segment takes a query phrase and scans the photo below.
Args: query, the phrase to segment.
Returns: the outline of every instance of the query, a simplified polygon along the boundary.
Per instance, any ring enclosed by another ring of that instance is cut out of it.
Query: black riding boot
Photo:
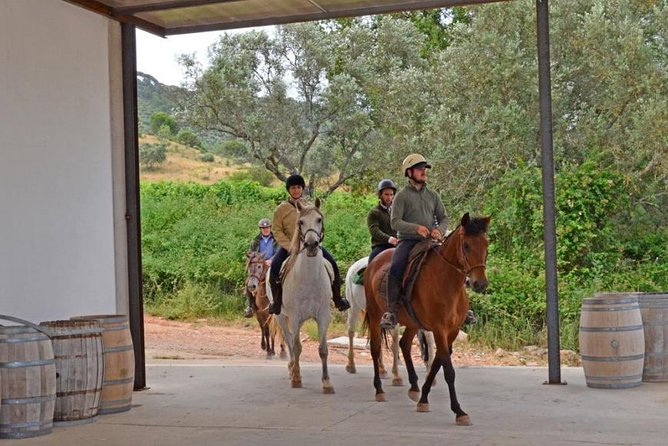
[[[334,303],[336,308],[340,311],[344,311],[350,308],[350,304],[348,300],[341,296],[341,277],[336,274],[332,284],[332,292],[333,296],[332,299]]]
[[[248,295],[250,296],[247,296],[248,301],[248,305],[244,312],[244,317],[246,318],[250,318],[256,310],[255,301],[254,297],[252,295]]]
[[[394,329],[397,324],[396,314],[395,316],[398,301],[401,294],[401,280],[389,274],[388,281],[388,311],[384,313],[380,322],[381,329]]]
[[[273,298],[273,301],[268,308],[268,313],[277,315],[280,314],[282,305],[282,287],[281,282],[270,277],[270,285]]]

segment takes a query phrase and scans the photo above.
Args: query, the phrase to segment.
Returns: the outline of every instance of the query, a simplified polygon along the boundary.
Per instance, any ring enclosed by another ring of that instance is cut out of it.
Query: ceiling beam
[[[140,4],[131,6],[113,8],[118,13],[130,15],[143,12],[147,12],[178,9],[219,4],[242,1],[244,0],[176,0],[174,1],[166,1],[155,3]]]
[[[202,25],[192,25],[180,27],[165,28],[166,35],[172,35],[243,28],[264,26],[330,19],[360,16],[415,10],[422,10],[449,7],[477,5],[491,3],[512,1],[510,0],[425,0],[409,4],[399,1],[395,3],[358,8],[352,8],[339,11],[320,12],[276,17],[272,17]]]
[[[102,15],[119,22],[133,24],[146,31],[162,37],[166,36],[165,28],[137,17],[131,15],[127,15],[119,13],[113,8],[97,0],[64,0],[67,2],[84,8],[88,10]]]

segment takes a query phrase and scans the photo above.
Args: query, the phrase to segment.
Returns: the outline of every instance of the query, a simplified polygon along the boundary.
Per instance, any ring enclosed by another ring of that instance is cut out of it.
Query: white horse
[[[366,298],[363,285],[354,284],[353,280],[361,269],[366,268],[368,263],[368,256],[358,260],[348,269],[345,280],[345,294],[351,305],[348,313],[347,326],[349,341],[348,363],[346,367],[347,371],[352,374],[356,373],[356,368],[354,360],[354,352],[353,345],[355,332],[361,313],[366,310]],[[399,344],[398,340],[399,330],[398,325],[396,329],[391,330],[392,342],[391,348],[393,356],[392,377],[393,375],[392,386],[403,386],[403,381],[398,372],[399,356]],[[429,360],[425,363],[428,371],[434,358],[435,344],[432,332],[424,331],[429,351],[428,356]],[[381,355],[379,363],[380,375],[383,379],[388,376],[383,364]]]
[[[317,322],[319,341],[319,354],[322,364],[322,376],[323,394],[333,394],[334,390],[329,378],[327,364],[328,353],[327,340],[327,332],[331,319],[330,301],[332,297],[331,285],[333,276],[332,266],[324,259],[320,245],[323,237],[323,215],[319,209],[320,201],[316,200],[314,207],[297,203],[299,213],[290,251],[290,256],[283,266],[282,281],[283,292],[282,309],[277,318],[288,347],[290,359],[288,366],[292,388],[302,388],[302,379],[300,370],[299,359],[302,349],[299,332],[304,322],[312,318]]]

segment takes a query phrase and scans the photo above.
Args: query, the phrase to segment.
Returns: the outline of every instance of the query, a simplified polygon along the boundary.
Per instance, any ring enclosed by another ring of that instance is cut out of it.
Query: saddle
[[[412,250],[410,254],[407,266],[402,278],[402,291],[399,303],[403,305],[407,310],[410,316],[420,325],[410,305],[410,298],[416,280],[419,275],[420,271],[425,259],[430,251],[439,244],[435,241],[428,239],[417,244]],[[388,264],[383,269],[381,282],[378,292],[387,302],[387,284],[390,265]]]

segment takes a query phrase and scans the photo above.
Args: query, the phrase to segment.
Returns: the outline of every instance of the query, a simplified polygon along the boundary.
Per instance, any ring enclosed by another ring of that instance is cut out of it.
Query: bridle
[[[325,230],[324,229],[324,225],[322,225],[320,232],[312,228],[307,229],[303,234],[299,228],[299,237],[301,249],[298,251],[301,252],[307,248],[305,244],[306,240],[305,239],[309,232],[313,232],[316,235],[318,247],[323,243]],[[323,214],[320,214],[321,219]]]
[[[480,268],[486,269],[486,263],[484,262],[471,266],[465,253],[463,247],[463,238],[460,238],[460,245],[458,251],[458,259],[461,265],[457,265],[443,255],[440,249],[435,250],[439,258],[443,260],[447,264],[452,267],[465,277],[468,277],[473,270]],[[445,245],[453,235],[462,230],[461,225],[444,238],[436,242],[440,246]]]
[[[248,287],[248,285],[251,279],[256,279],[258,282],[258,284],[261,283],[264,278],[262,272],[258,274],[257,274],[253,271],[247,276],[246,281],[246,287]],[[249,260],[246,267],[247,271],[248,271],[250,265],[259,264],[265,265],[264,264],[264,259],[260,257],[254,257],[258,260]],[[264,272],[264,267],[260,270]]]

